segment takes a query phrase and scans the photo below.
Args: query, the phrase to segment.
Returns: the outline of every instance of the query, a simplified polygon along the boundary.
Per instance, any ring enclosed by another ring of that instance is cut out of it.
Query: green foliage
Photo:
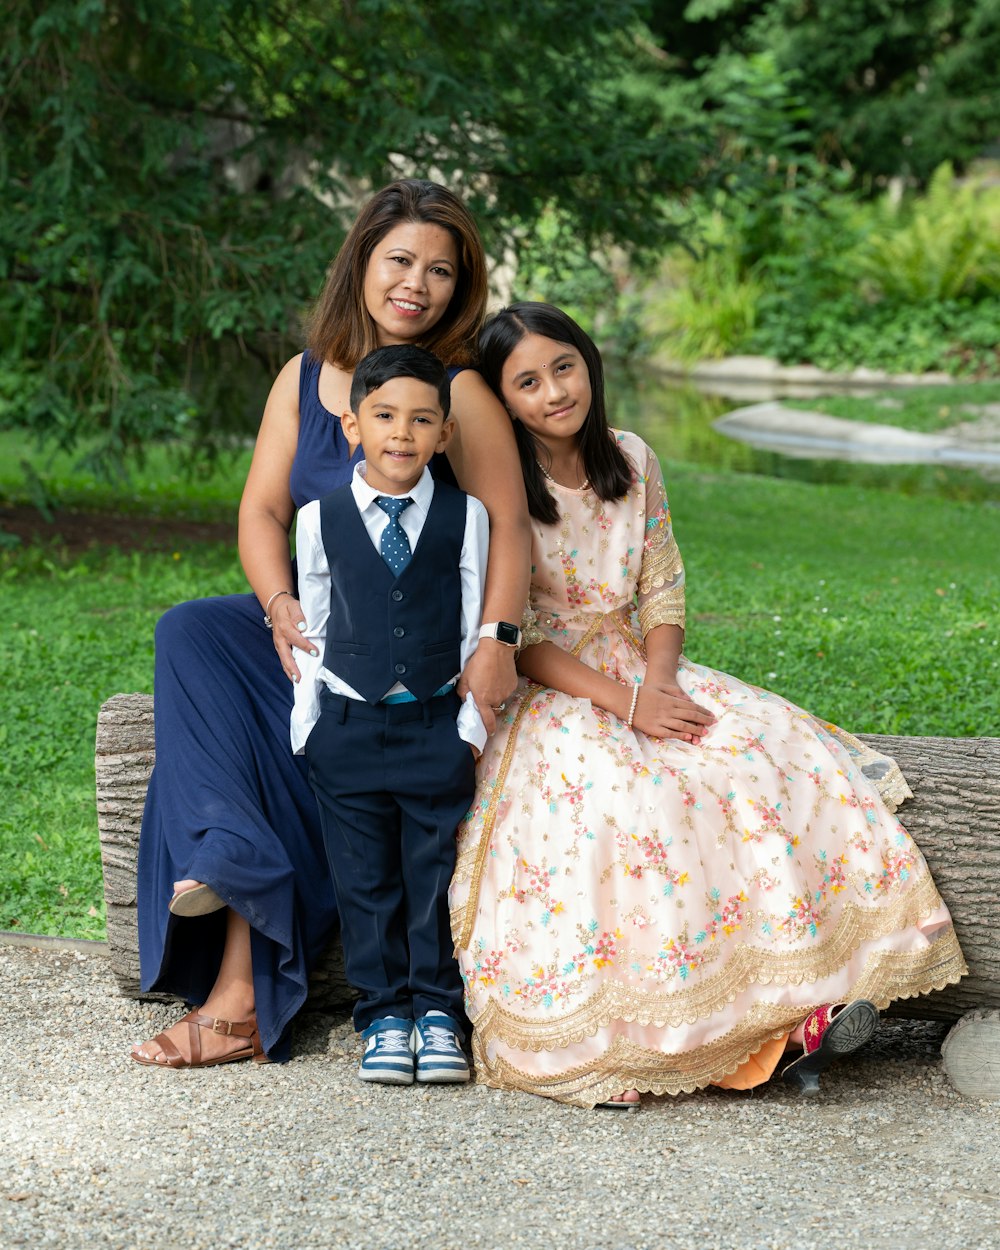
[[[688,252],[675,248],[664,271],[669,293],[663,298],[657,286],[648,306],[668,351],[682,359],[739,352],[759,353],[792,363],[806,362],[837,371],[863,365],[895,372],[947,371],[956,375],[990,376],[1000,373],[1000,191],[971,179],[957,184],[948,165],[934,176],[927,194],[867,203],[837,190],[823,190],[814,205],[774,207],[769,235],[762,244],[758,218],[769,211],[765,200],[750,210],[735,200],[707,205],[700,214],[701,257],[693,263]]]
[[[670,357],[686,363],[721,357],[739,350],[752,335],[756,324],[757,308],[766,288],[755,275],[753,268],[747,269],[741,264],[740,249],[732,244],[732,228],[730,220],[718,211],[713,211],[702,221],[701,250],[698,256],[678,248],[664,263],[662,271],[663,283],[657,284],[648,309],[655,322],[666,327],[662,340]]]
[[[162,438],[182,436],[206,443],[255,425],[269,380],[298,343],[300,315],[314,296],[357,204],[374,187],[402,173],[434,177],[457,188],[480,218],[490,253],[499,257],[551,210],[560,236],[588,260],[613,243],[642,258],[677,234],[669,197],[699,175],[700,146],[651,81],[656,56],[642,36],[640,0],[583,0],[567,23],[565,6],[548,0],[529,6],[483,7],[464,0],[262,3],[258,0],[54,0],[45,6],[14,0],[4,32],[0,79],[4,126],[0,134],[0,412],[65,449],[85,441],[97,460],[119,460]],[[579,142],[592,134],[614,135],[614,143]]]
[[[880,296],[896,304],[918,304],[928,301],[950,302],[1000,296],[1000,188],[972,179],[957,183],[951,163],[945,163],[934,173],[925,195],[900,202],[884,196],[859,253],[860,270]]]
[[[923,372],[941,370],[957,375],[991,376],[1000,370],[997,345],[1000,340],[1000,302],[993,300],[975,304],[953,301],[911,306],[873,305],[848,294],[837,300],[815,305],[803,320],[776,304],[760,312],[756,331],[746,345],[749,350],[790,362],[807,361],[829,370],[849,370],[861,364],[894,372]]]
[[[808,126],[810,151],[826,163],[855,170],[862,185],[884,185],[885,179],[900,176],[923,181],[946,159],[964,167],[997,139],[996,119],[1000,112],[1000,86],[995,69],[1000,61],[1000,0],[907,0],[906,4],[877,0],[691,0],[686,5],[653,5],[650,27],[668,55],[672,72],[685,78],[690,102],[709,110],[718,107],[718,77],[738,71],[742,62],[761,53],[772,57],[778,73],[807,83],[812,112]]]

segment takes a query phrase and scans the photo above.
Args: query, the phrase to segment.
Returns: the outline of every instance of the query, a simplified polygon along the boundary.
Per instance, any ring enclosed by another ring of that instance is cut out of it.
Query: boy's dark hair
[[[592,394],[591,408],[578,435],[580,454],[586,476],[598,498],[609,502],[623,498],[631,486],[632,474],[628,460],[610,432],[606,414],[603,365],[599,351],[593,341],[569,315],[554,306],[539,302],[526,301],[512,303],[488,319],[479,337],[479,368],[488,385],[503,403],[501,380],[503,365],[522,338],[533,333],[576,348],[580,353],[588,370]],[[546,483],[539,463],[551,459],[542,445],[520,421],[513,421],[513,427],[526,487],[530,515],[546,524],[554,524],[559,518],[558,505]]]
[[[449,417],[451,396],[448,372],[437,356],[422,348],[409,344],[400,344],[378,348],[363,357],[355,368],[350,393],[351,410],[356,414],[363,399],[392,379],[403,377],[413,378],[427,383],[436,389],[445,420]]]

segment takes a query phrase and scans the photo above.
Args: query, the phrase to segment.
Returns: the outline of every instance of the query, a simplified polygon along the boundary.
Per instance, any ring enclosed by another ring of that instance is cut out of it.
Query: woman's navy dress
[[[193,879],[207,884],[250,924],[256,1013],[263,1047],[273,1061],[288,1059],[290,1022],[306,998],[308,973],[333,935],[337,918],[333,887],[304,756],[293,756],[288,735],[293,689],[284,674],[255,594],[216,597],[179,604],[165,613],[156,626],[155,697],[156,761],[148,789],[138,857],[138,916],[142,990],[169,992],[198,1005],[206,1000],[219,970],[225,935],[225,911],[198,918],[176,918],[167,909],[175,880]],[[318,393],[320,362],[305,353],[300,376],[298,444],[289,482],[296,508],[349,481],[360,451],[352,457],[338,419],[321,406]],[[443,456],[436,475],[454,480]]]

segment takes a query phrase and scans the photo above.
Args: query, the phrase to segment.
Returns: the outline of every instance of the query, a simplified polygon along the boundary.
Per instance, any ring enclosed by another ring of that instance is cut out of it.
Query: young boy
[[[426,465],[453,435],[448,374],[438,358],[417,347],[400,345],[377,349],[358,363],[342,425],[350,442],[360,442],[364,455],[350,483],[300,510],[297,527],[300,603],[316,650],[301,663],[290,730],[293,750],[306,756],[337,893],[348,981],[360,992],[353,1019],[366,1044],[359,1073],[362,1080],[394,1084],[464,1082],[471,1074],[461,1046],[462,988],[451,941],[447,893],[454,866],[456,828],[471,804],[475,787],[474,756],[485,744],[486,732],[471,694],[462,705],[453,686],[478,642],[488,543],[488,518],[481,502],[433,478]]]

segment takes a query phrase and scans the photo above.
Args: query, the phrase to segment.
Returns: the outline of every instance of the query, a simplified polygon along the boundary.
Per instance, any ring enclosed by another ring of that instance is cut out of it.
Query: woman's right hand
[[[670,684],[661,684],[647,680],[640,688],[633,717],[633,727],[651,737],[677,739],[698,744],[715,722],[714,715],[697,704],[678,686]]]
[[[289,594],[284,594],[273,602],[271,614],[273,642],[285,674],[292,681],[297,683],[301,674],[294,657],[294,648],[306,651],[315,656],[319,655],[314,644],[305,634],[307,623],[298,600]]]

